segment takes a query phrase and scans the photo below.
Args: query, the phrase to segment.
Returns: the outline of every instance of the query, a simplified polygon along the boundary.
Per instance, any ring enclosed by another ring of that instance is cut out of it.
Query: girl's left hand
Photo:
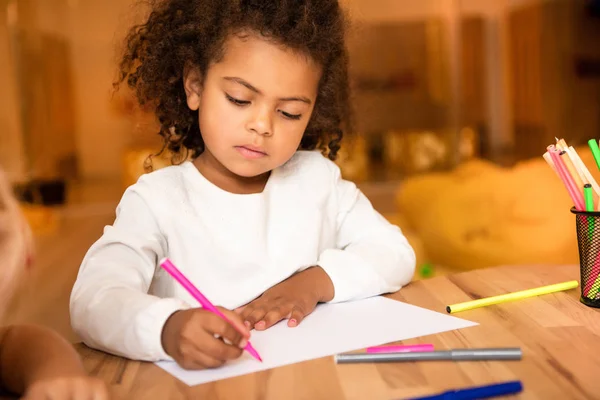
[[[308,315],[315,309],[318,303],[330,301],[334,296],[334,289],[332,281],[327,274],[321,267],[315,266],[307,269],[294,275],[264,292],[261,296],[237,311],[241,313],[242,318],[249,329],[264,330],[272,326],[283,319],[288,319],[288,327],[295,327]]]

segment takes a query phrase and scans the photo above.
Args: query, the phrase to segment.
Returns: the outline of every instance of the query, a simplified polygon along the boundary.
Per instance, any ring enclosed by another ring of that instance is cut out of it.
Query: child
[[[26,325],[13,325],[0,328],[0,396],[8,392],[19,395],[28,400],[41,399],[67,400],[76,399],[102,400],[107,399],[107,390],[102,382],[94,378],[87,378],[76,352],[71,345],[58,334],[46,328]],[[10,191],[10,186],[0,170],[0,253],[2,260],[0,271],[0,317],[2,317],[20,273],[26,266],[31,246],[30,236],[27,224],[19,211],[17,203]]]
[[[89,346],[135,359],[152,361],[173,359],[187,369],[211,368],[240,356],[251,329],[263,330],[284,319],[293,328],[321,302],[341,302],[395,291],[410,281],[415,267],[415,255],[399,228],[388,223],[353,184],[342,179],[334,162],[349,117],[347,57],[344,41],[345,20],[337,0],[168,0],[156,2],[146,22],[129,33],[119,75],[134,90],[140,103],[153,105],[167,149],[190,152],[189,160],[145,175],[125,191],[117,210],[116,220],[86,254],[71,296],[72,326]],[[235,330],[198,306],[182,287],[157,265],[163,257],[169,257],[211,301],[237,314],[228,313],[237,326]]]

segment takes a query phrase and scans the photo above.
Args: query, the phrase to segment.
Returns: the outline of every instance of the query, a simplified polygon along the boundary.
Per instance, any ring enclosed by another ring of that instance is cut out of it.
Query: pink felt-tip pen
[[[166,271],[188,291],[201,305],[206,310],[214,313],[226,321],[231,324],[231,321],[212,304],[179,270],[169,259],[165,258],[160,261],[161,267]],[[249,341],[244,349],[250,353],[253,357],[262,362],[262,359],[252,346]]]
[[[382,346],[370,347],[366,349],[366,353],[384,353],[407,352],[423,352],[434,351],[434,348],[432,344],[418,344],[414,345],[398,345]]]

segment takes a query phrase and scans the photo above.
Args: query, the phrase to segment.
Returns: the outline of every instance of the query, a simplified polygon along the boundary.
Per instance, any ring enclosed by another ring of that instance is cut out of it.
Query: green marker
[[[593,197],[591,184],[584,184],[584,195],[586,211],[589,212],[593,212],[594,208]],[[590,241],[594,240],[593,239],[593,235],[595,222],[595,217],[591,216],[586,216],[588,227],[588,236]]]
[[[594,210],[593,195],[592,188],[591,184],[588,183],[584,185],[584,195],[586,211],[591,212],[595,211]]]
[[[429,277],[432,275],[433,271],[432,265],[430,263],[426,263],[422,265],[419,271],[420,275],[425,278]]]
[[[600,169],[600,149],[596,140],[597,139],[590,139],[588,142],[589,148],[590,146],[595,161],[599,169]]]

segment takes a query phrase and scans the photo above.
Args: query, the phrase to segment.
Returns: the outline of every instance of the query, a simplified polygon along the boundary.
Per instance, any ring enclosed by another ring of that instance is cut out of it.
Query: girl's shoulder
[[[144,198],[176,197],[183,192],[188,192],[190,185],[190,177],[196,170],[191,162],[186,161],[180,164],[164,167],[154,171],[141,175],[135,183],[128,187],[125,191],[124,195],[134,193]]]
[[[144,174],[139,177],[138,182],[142,181],[151,182],[156,181],[161,182],[166,180],[170,180],[174,178],[188,174],[195,169],[191,161],[184,161],[183,163],[166,166],[156,170]]]
[[[308,197],[316,200],[331,201],[335,202],[339,199],[340,193],[354,193],[357,185],[343,178],[339,167],[336,163],[325,156],[319,151],[297,151],[293,157],[285,164],[281,167],[277,175],[283,178],[277,180],[284,186],[288,187],[300,197],[304,199]]]
[[[321,181],[328,182],[339,179],[341,175],[340,169],[337,164],[325,156],[318,150],[298,150],[291,159],[280,168],[280,173],[284,176],[288,176],[297,178],[300,177],[304,179],[317,182]]]

